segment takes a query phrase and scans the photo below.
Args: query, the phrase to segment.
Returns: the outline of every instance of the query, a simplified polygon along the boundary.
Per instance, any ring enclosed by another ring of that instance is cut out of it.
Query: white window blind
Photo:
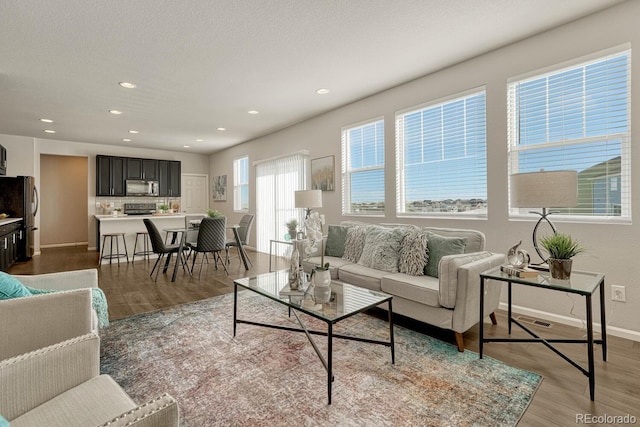
[[[385,196],[384,185],[384,122],[382,118],[374,121],[343,128],[342,133],[342,174],[343,214],[374,215],[384,215]]]
[[[397,211],[399,215],[416,216],[467,216],[486,217],[487,207],[485,90],[476,90],[396,113]]]
[[[249,207],[249,162],[247,156],[234,160],[234,211],[241,212],[247,212]]]
[[[509,134],[509,173],[563,170],[576,170],[578,174],[578,206],[558,209],[560,215],[604,220],[608,218],[630,219],[630,142],[629,119],[630,75],[630,50],[619,51],[531,77],[510,82],[508,88]],[[511,216],[525,214],[529,209],[510,208]]]
[[[270,240],[283,240],[287,231],[286,222],[295,217],[302,224],[303,210],[295,208],[295,191],[306,189],[306,172],[308,161],[308,156],[299,153],[262,162],[256,164],[256,219],[257,251],[268,253]],[[283,255],[288,245],[275,245],[279,255]]]

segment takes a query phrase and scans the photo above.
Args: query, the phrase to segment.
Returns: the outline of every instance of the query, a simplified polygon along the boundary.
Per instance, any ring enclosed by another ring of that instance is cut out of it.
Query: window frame
[[[243,213],[249,212],[249,187],[250,175],[249,164],[249,156],[247,155],[233,159],[234,187],[234,193],[233,206],[234,212]],[[247,182],[241,182],[240,178],[242,174],[240,170],[242,160],[245,162]],[[242,189],[246,187],[247,193],[247,205],[246,209],[242,209]]]
[[[395,115],[395,135],[396,143],[395,147],[396,161],[396,213],[397,217],[409,218],[436,218],[459,219],[473,219],[486,220],[488,216],[488,179],[487,172],[488,168],[487,139],[487,114],[486,101],[487,95],[486,86],[482,85],[436,99],[397,111]],[[458,212],[407,212],[405,208],[406,202],[405,176],[406,172],[404,159],[405,145],[403,130],[400,123],[407,114],[419,112],[474,96],[474,95],[484,94],[484,114],[485,118],[484,129],[484,160],[485,202],[486,208],[480,211]]]
[[[585,215],[556,212],[553,217],[554,222],[576,223],[615,224],[630,224],[632,220],[631,157],[631,92],[632,76],[631,71],[632,61],[630,44],[626,44],[599,51],[517,76],[509,78],[507,82],[507,124],[508,128],[507,145],[507,177],[519,172],[517,152],[534,152],[539,149],[603,142],[620,140],[620,173],[607,175],[607,178],[620,177],[621,198],[621,215]],[[519,145],[520,128],[518,119],[511,115],[519,113],[512,107],[514,90],[512,85],[560,74],[603,61],[608,57],[612,57],[627,54],[627,96],[626,105],[627,127],[626,132],[614,132],[599,136],[585,136],[564,140],[539,143],[528,145]],[[507,208],[509,220],[521,220],[534,219],[538,217],[525,208],[511,207],[510,182],[509,181]]]
[[[385,217],[386,203],[386,173],[385,169],[386,165],[385,140],[385,124],[384,115],[346,126],[341,127],[341,149],[342,157],[341,161],[342,187],[342,216],[348,216],[377,217]],[[370,125],[376,126],[382,123],[382,152],[383,160],[382,165],[371,166],[367,166],[355,169],[349,169],[348,165],[350,164],[351,152],[348,137],[348,133],[353,130],[360,128],[364,128]],[[383,186],[382,190],[383,194],[383,203],[382,210],[378,213],[377,211],[372,213],[360,212],[352,212],[350,208],[352,204],[351,182],[351,178],[354,172],[360,172],[373,171],[375,170],[381,170],[383,175]]]

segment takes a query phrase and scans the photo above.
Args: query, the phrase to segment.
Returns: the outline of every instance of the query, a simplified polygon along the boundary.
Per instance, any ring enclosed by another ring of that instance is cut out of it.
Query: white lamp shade
[[[577,205],[577,172],[574,170],[563,170],[559,171],[545,171],[514,174],[510,176],[511,192],[511,207],[530,208],[572,207]]]
[[[295,192],[295,208],[322,208],[322,190],[301,190]]]

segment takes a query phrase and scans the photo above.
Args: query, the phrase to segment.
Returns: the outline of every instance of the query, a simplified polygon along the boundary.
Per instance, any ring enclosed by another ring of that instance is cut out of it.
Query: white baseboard
[[[40,245],[40,248],[51,248],[64,247],[68,247],[81,246],[88,245],[88,242],[73,242],[71,243],[52,244],[44,245]]]
[[[578,328],[583,328],[583,322],[579,319],[528,308],[520,306],[512,305],[512,312],[550,321]],[[640,332],[607,325],[607,334],[635,341],[640,342]],[[594,322],[594,333],[600,334],[600,322]],[[507,303],[501,302],[499,307],[501,310],[508,311],[508,307]]]

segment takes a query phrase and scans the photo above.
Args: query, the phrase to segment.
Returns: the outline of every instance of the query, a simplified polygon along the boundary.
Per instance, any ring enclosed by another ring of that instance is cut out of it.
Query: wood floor
[[[640,342],[608,336],[608,361],[603,363],[601,347],[596,345],[596,400],[592,403],[589,398],[588,378],[541,344],[485,343],[485,354],[508,364],[540,374],[544,379],[531,404],[520,422],[519,426],[565,426],[578,424],[580,414],[619,416],[632,415],[640,422]],[[247,273],[237,258],[231,261],[229,277],[221,269],[216,271],[212,264],[205,264],[201,279],[197,278],[198,264],[193,278],[179,271],[177,281],[171,284],[170,277],[160,273],[156,284],[148,277],[153,263],[136,259],[136,263],[104,264],[99,269],[99,284],[107,296],[110,316],[112,320],[232,292],[234,278],[267,272],[269,268],[268,254],[249,252],[255,266]],[[96,252],[87,251],[85,246],[71,248],[46,249],[31,261],[13,266],[8,273],[16,274],[34,274],[97,267],[99,258]],[[583,338],[585,330],[553,323],[552,328],[531,327],[541,335],[550,338]],[[397,323],[420,331],[455,344],[453,333],[399,317]],[[558,348],[586,367],[586,344],[559,344]],[[485,324],[486,333],[496,336],[506,336],[506,313],[498,311],[498,326],[492,326],[488,320]],[[477,325],[464,334],[465,345],[469,350],[478,351],[478,330]],[[526,336],[514,328],[513,336]],[[613,425],[600,421],[600,425]]]

